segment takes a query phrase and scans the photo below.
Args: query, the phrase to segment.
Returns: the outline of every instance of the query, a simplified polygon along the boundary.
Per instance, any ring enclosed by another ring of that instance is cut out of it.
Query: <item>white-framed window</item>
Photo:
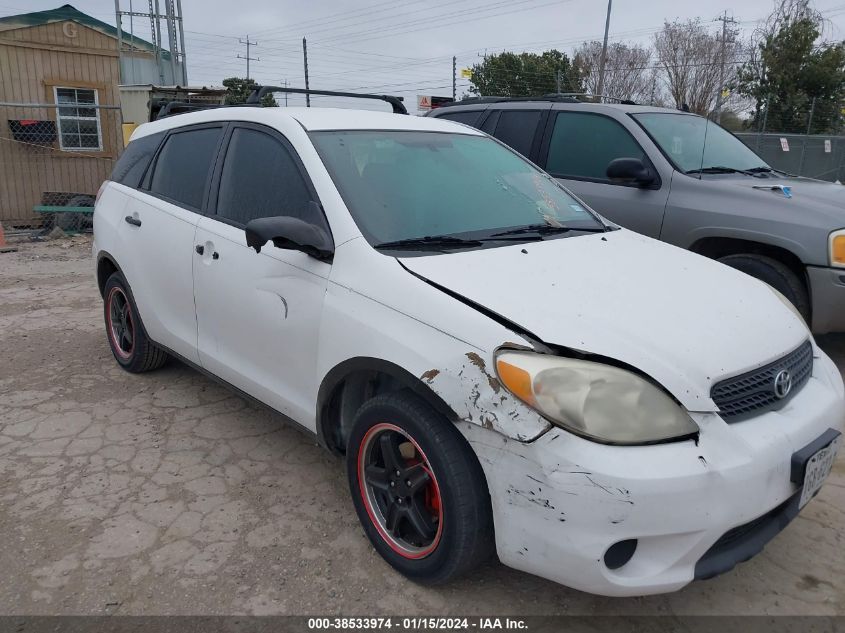
[[[98,103],[98,94],[96,89],[63,87],[54,87],[54,95],[57,106],[57,121],[58,135],[61,149],[69,151],[97,151],[102,150],[102,136]]]

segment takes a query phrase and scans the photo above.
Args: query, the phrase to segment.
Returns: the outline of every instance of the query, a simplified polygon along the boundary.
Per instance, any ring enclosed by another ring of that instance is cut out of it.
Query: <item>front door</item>
[[[194,288],[198,329],[198,347],[202,367],[308,427],[313,425],[317,387],[316,362],[320,317],[331,265],[297,251],[278,249],[268,242],[259,253],[246,245],[244,227],[251,219],[287,215],[326,225],[323,216],[313,218],[316,196],[295,151],[279,133],[259,126],[234,123],[228,134],[225,157],[219,166],[208,217],[201,218],[197,227],[194,260]]]
[[[548,172],[600,214],[624,227],[654,238],[659,238],[670,188],[669,180],[665,179],[647,187],[611,182],[605,174],[609,163],[616,158],[638,158],[657,172],[640,144],[620,122],[602,114],[566,111],[553,112],[543,149],[544,168]]]

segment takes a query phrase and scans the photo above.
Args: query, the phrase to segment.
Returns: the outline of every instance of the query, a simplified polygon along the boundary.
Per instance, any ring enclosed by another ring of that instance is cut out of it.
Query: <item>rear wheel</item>
[[[396,569],[415,581],[428,584],[444,582],[471,569],[490,556],[493,550],[493,531],[489,495],[483,473],[475,455],[456,427],[409,391],[377,396],[364,404],[356,415],[347,447],[347,474],[356,510],[368,537],[378,552]]]
[[[810,305],[808,293],[805,285],[796,273],[782,262],[766,256],[753,254],[739,254],[722,257],[718,261],[758,279],[770,285],[780,292],[795,306],[806,322],[810,323]]]
[[[167,360],[167,354],[148,339],[126,283],[120,272],[114,272],[108,279],[104,288],[104,317],[107,336],[111,350],[119,365],[128,371],[138,373],[160,368]]]

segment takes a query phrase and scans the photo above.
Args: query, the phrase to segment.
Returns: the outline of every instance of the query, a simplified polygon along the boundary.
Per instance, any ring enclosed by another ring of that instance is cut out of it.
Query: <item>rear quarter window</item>
[[[133,188],[138,187],[149,164],[165,134],[163,132],[142,137],[130,142],[114,166],[110,180]]]
[[[482,113],[479,109],[475,111],[460,111],[450,112],[438,116],[437,118],[444,119],[468,125],[474,127],[476,127]]]

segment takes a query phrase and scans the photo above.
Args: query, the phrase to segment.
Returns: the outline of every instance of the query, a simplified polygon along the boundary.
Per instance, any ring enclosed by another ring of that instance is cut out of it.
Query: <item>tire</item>
[[[473,451],[454,425],[408,390],[377,396],[364,403],[356,414],[347,446],[346,464],[350,490],[358,516],[369,539],[380,555],[394,568],[412,580],[422,584],[443,583],[471,570],[490,557],[494,550],[492,512],[485,477]],[[399,471],[385,467],[399,462]],[[422,524],[425,530],[413,529]]]
[[[108,342],[115,359],[122,368],[133,373],[139,373],[154,370],[164,365],[168,358],[167,354],[150,340],[147,336],[127,283],[120,272],[114,272],[107,280],[104,289],[104,318]]]
[[[749,254],[723,256],[718,261],[764,282],[773,287],[784,295],[796,308],[808,324],[811,312],[808,293],[805,285],[796,273],[780,261],[766,256]]]

